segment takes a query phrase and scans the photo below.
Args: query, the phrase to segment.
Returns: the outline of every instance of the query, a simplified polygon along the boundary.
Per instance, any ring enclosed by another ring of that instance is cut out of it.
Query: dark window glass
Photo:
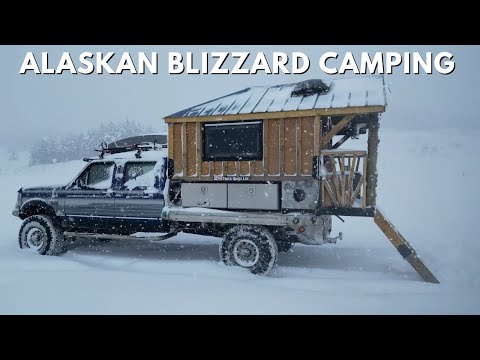
[[[263,160],[263,121],[254,121],[254,122],[207,124],[204,125],[204,161],[220,161],[253,160]]]

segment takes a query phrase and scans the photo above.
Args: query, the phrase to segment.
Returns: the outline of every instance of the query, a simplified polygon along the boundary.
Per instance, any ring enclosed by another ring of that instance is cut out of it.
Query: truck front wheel
[[[276,242],[272,234],[265,227],[257,227],[245,225],[231,227],[233,228],[226,232],[220,245],[220,257],[224,264],[231,266],[232,265],[240,266],[248,269],[252,274],[265,275],[273,268],[276,263],[278,255],[278,250]]]
[[[24,220],[19,231],[19,246],[23,249],[31,249],[36,251],[42,255],[58,255],[64,252],[65,242],[63,232],[60,226],[56,225],[54,220],[51,216],[43,215],[32,215]]]

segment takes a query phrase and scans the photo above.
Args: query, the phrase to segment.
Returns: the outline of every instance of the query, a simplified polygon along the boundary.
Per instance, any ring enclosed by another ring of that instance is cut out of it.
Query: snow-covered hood
[[[52,192],[55,190],[62,188],[64,188],[64,185],[52,185],[48,186],[44,186],[28,187],[22,188],[19,190],[23,193],[28,192]]]

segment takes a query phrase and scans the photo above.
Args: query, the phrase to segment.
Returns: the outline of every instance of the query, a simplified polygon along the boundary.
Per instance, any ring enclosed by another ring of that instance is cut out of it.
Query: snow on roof
[[[130,161],[128,160],[141,161],[157,161],[164,157],[168,157],[167,150],[166,148],[161,148],[163,149],[143,151],[141,153],[141,158],[137,159],[135,155],[137,151],[136,150],[113,154],[105,154],[103,160],[103,161],[108,160],[123,160]],[[100,159],[94,159],[97,160],[102,160]]]
[[[156,133],[130,136],[126,138],[120,139],[112,142],[107,145],[108,148],[118,147],[119,146],[127,146],[143,142],[153,142],[154,140],[158,143],[162,144],[167,142],[168,133],[163,133]]]
[[[309,84],[322,82],[318,80],[309,80],[297,83],[263,87],[257,86],[248,88],[189,108],[167,116],[176,118],[181,117],[216,116],[257,113],[320,109],[372,106],[387,106],[386,91],[386,85],[383,76],[364,76],[362,77],[337,79],[323,82],[329,89],[325,92],[320,91],[312,94],[309,90]],[[300,87],[305,83],[305,95],[291,94]]]

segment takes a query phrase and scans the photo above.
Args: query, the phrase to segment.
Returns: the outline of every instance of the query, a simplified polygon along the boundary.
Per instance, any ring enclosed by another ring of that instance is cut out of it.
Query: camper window
[[[205,124],[203,133],[204,135],[204,161],[238,161],[263,160],[263,121],[252,121],[250,122],[223,123]]]

